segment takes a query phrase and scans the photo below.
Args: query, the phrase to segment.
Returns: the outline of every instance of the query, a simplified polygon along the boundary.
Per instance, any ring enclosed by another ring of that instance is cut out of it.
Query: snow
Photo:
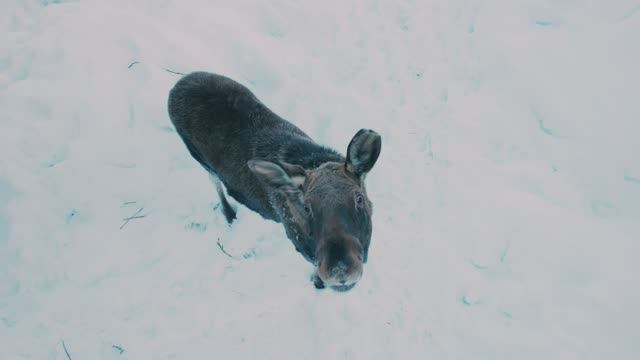
[[[73,359],[187,359],[191,358],[342,359],[439,359],[640,358],[640,289],[637,284],[640,226],[639,95],[640,9],[635,1],[479,1],[475,0],[271,2],[149,1],[43,1],[3,0],[0,11],[0,359],[66,359],[63,341]],[[165,109],[168,91],[179,78],[161,68],[184,72],[203,70],[225,74],[245,84],[274,111],[297,124],[318,141],[342,151],[359,128],[373,128],[383,136],[382,156],[366,180],[374,208],[374,235],[363,280],[350,292],[317,291],[309,280],[312,269],[295,251],[281,228],[240,206],[238,222],[229,228],[218,210],[214,187],[174,132]],[[122,221],[138,212],[143,218]]]

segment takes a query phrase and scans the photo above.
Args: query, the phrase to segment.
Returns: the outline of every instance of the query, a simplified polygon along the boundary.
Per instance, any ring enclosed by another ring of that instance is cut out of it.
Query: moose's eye
[[[306,203],[304,205],[304,210],[307,215],[311,215],[312,211],[310,205]]]
[[[357,207],[363,207],[364,205],[364,198],[363,194],[359,193],[358,192],[355,196],[355,202]]]

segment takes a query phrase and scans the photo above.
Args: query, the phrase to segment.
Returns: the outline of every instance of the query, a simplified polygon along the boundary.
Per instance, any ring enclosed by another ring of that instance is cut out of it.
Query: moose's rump
[[[247,143],[252,140],[248,137],[251,133],[249,129],[261,127],[269,118],[259,114],[265,112],[265,108],[247,88],[232,80],[220,75],[203,72],[195,72],[185,76],[177,82],[170,92],[168,102],[168,110],[170,118],[178,133],[184,141],[190,152],[205,168],[219,173],[226,157],[233,153],[233,161],[248,160],[250,155],[247,151]]]
[[[170,118],[176,129],[181,136],[193,140],[206,141],[210,146],[215,144],[210,142],[212,136],[227,142],[237,139],[244,129],[259,126],[270,118],[260,114],[268,111],[248,89],[235,81],[220,75],[203,72],[195,72],[185,76],[178,81],[170,91],[168,102],[168,110]]]

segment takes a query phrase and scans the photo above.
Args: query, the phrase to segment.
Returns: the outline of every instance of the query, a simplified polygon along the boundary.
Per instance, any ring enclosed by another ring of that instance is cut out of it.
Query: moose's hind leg
[[[214,184],[216,188],[217,193],[220,199],[221,207],[222,212],[228,224],[231,225],[236,218],[237,220],[236,211],[231,205],[228,201],[224,193],[221,181],[214,175],[210,174],[210,179]]]

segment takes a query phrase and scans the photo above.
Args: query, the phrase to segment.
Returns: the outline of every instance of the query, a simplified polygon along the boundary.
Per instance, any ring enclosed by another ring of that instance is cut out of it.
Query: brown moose
[[[363,129],[358,131],[347,146],[346,158],[334,150],[316,143],[296,126],[278,116],[257,99],[253,93],[242,85],[224,76],[205,72],[194,72],[181,78],[169,92],[168,110],[171,120],[190,153],[212,176],[222,205],[222,211],[230,225],[236,217],[236,213],[227,200],[221,182],[225,187],[229,196],[267,219],[282,223],[288,237],[303,257],[318,268],[313,282],[318,289],[326,285],[337,291],[350,290],[361,277],[367,258],[372,230],[372,206],[365,189],[365,176],[375,164],[381,150],[381,138],[375,131]]]

